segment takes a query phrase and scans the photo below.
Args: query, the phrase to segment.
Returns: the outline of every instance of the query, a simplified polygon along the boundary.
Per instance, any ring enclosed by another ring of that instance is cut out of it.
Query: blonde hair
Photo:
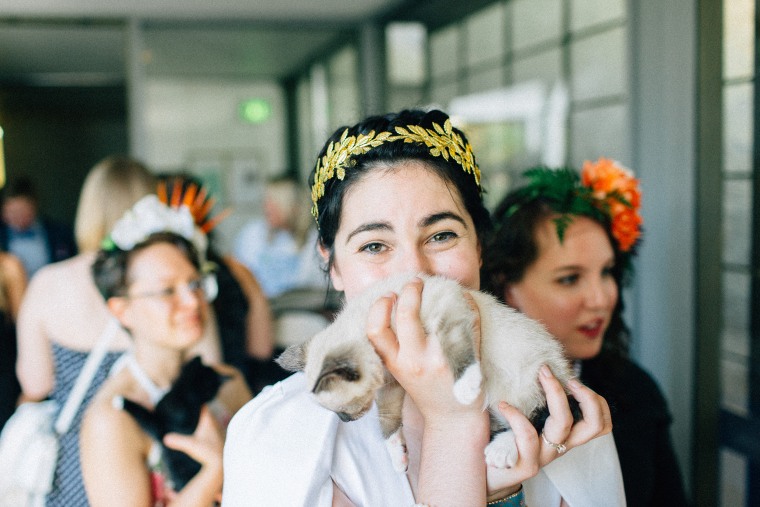
[[[119,156],[111,156],[100,161],[93,167],[84,181],[79,200],[75,221],[75,236],[80,252],[96,251],[117,220],[140,198],[156,191],[156,179],[143,164],[133,159]]]

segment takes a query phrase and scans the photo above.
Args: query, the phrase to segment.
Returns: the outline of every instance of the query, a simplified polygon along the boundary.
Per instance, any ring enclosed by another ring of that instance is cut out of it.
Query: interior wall
[[[643,195],[644,241],[637,261],[633,302],[634,319],[634,356],[656,378],[668,400],[673,419],[672,436],[686,482],[690,486],[693,398],[694,394],[693,379],[695,355],[695,309],[696,233],[695,229],[696,191],[695,129],[696,121],[696,2],[664,2],[650,0],[631,3],[632,26],[635,31],[632,37],[633,162],[641,181]]]
[[[228,252],[233,237],[246,221],[260,214],[261,185],[266,177],[289,171],[287,151],[287,121],[284,91],[277,83],[214,79],[193,79],[148,77],[143,84],[142,110],[143,148],[145,162],[156,172],[188,171],[203,179],[222,206],[232,208],[233,214],[217,228],[218,248]],[[267,100],[271,107],[271,116],[265,121],[254,124],[243,121],[240,115],[240,106],[243,101],[254,98]]]

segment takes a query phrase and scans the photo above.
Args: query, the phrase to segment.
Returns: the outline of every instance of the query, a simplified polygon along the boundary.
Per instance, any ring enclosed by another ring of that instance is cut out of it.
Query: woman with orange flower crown
[[[624,321],[621,289],[630,278],[632,258],[641,240],[640,192],[637,181],[629,171],[613,161],[602,158],[595,163],[585,162],[581,175],[570,169],[537,168],[525,172],[528,183],[506,195],[494,213],[495,231],[484,253],[484,282],[493,293],[514,308],[543,323],[563,345],[581,380],[608,401],[612,413],[613,433],[623,474],[627,504],[639,506],[679,506],[687,504],[681,477],[669,435],[670,415],[664,398],[652,377],[627,357],[629,331]],[[553,481],[552,470],[548,467],[541,471],[530,487]]]

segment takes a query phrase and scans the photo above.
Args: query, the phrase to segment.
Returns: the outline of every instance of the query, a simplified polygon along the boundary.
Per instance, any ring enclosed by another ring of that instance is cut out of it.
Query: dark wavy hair
[[[193,244],[185,238],[172,232],[158,232],[152,234],[129,250],[122,250],[116,247],[111,249],[102,249],[98,252],[91,269],[95,284],[103,298],[107,300],[112,297],[125,296],[130,281],[128,275],[130,263],[136,254],[150,246],[161,243],[166,243],[177,247],[180,251],[196,269],[200,269],[199,256]]]
[[[535,231],[544,221],[552,219],[557,213],[548,200],[537,197],[526,200],[518,189],[507,194],[499,204],[493,214],[494,230],[483,250],[483,262],[481,273],[482,287],[503,302],[507,287],[522,280],[527,268],[535,262],[539,254]],[[630,332],[622,317],[624,306],[622,289],[625,284],[628,258],[620,251],[611,233],[611,224],[597,216],[587,216],[602,226],[606,233],[614,252],[615,260],[612,274],[619,290],[617,304],[613,311],[611,320],[604,337],[603,348],[624,357],[628,355]]]
[[[331,252],[340,223],[343,199],[348,189],[371,170],[393,170],[392,164],[407,161],[423,161],[438,175],[457,189],[468,212],[473,220],[481,246],[491,229],[490,214],[483,204],[481,188],[477,184],[473,175],[464,171],[462,166],[453,160],[430,154],[430,148],[423,143],[415,142],[391,141],[372,148],[365,153],[351,157],[351,166],[346,170],[344,179],[332,178],[325,182],[325,194],[317,201],[318,215],[319,240],[322,246]],[[450,118],[441,111],[404,110],[382,116],[372,116],[351,127],[340,127],[326,142],[319,155],[318,160],[324,156],[330,144],[339,140],[347,128],[349,137],[372,132],[394,132],[395,127],[407,127],[411,125],[432,129],[433,122],[441,126]],[[455,127],[454,131],[467,143],[466,136]],[[309,179],[310,188],[314,184],[315,174],[314,169]]]

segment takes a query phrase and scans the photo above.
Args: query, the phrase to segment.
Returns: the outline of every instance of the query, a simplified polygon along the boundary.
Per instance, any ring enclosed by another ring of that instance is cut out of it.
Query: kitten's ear
[[[357,382],[361,377],[358,367],[350,358],[342,357],[337,358],[333,357],[328,357],[323,364],[322,368],[312,391],[314,394],[331,389],[339,382]]]
[[[275,360],[283,369],[294,372],[299,371],[303,371],[305,367],[306,357],[306,352],[305,343],[296,345],[292,345],[286,348],[284,352]]]

